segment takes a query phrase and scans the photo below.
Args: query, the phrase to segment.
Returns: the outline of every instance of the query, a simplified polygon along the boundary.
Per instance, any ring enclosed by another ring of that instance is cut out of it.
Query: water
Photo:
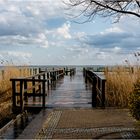
[[[96,70],[97,69],[101,69],[105,67],[104,65],[28,65],[26,66],[16,66],[14,67],[23,68],[46,68],[51,69],[52,68],[56,68],[69,67],[67,68],[72,67],[73,67],[77,69],[78,70],[79,69],[83,69],[85,67],[94,68]],[[5,70],[3,69],[7,68],[11,66],[0,66],[0,70]]]

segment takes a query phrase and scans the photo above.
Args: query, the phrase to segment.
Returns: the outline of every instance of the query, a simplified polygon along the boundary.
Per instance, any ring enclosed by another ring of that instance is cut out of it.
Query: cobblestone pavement
[[[59,109],[51,112],[40,130],[37,134],[35,138],[38,139],[101,139],[106,139],[110,138],[112,139],[116,138],[127,139],[133,139],[138,138],[138,136],[136,122],[129,114],[127,109],[104,109],[106,110],[98,109],[99,110],[93,109],[71,109],[63,110]]]

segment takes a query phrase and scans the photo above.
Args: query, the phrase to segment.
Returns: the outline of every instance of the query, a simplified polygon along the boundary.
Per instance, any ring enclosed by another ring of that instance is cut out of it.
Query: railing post
[[[44,101],[42,103],[42,107],[45,108],[45,81],[42,82],[43,86],[42,84],[43,90],[43,97],[42,101]]]
[[[68,69],[66,67],[65,74],[68,75]]]
[[[59,79],[59,70],[57,70],[56,73],[56,80]]]
[[[57,80],[56,79],[56,71],[54,71],[53,74],[53,81]]]
[[[12,111],[15,112],[16,104],[16,94],[15,96],[16,90],[16,81],[14,80],[12,80]]]
[[[35,87],[32,89],[33,95],[33,102],[35,100],[35,96],[34,96],[36,91],[35,88]],[[32,86],[35,86],[35,81],[35,77],[32,77],[33,82],[32,80]]]
[[[20,108],[22,113],[24,109],[24,103],[23,98],[24,100],[23,95],[24,90],[23,87],[23,80],[20,80]]]
[[[39,89],[40,94],[41,92],[41,85],[39,85],[38,87]],[[38,75],[38,79],[41,79],[41,75]],[[40,83],[40,82],[39,81],[39,83]]]
[[[48,90],[49,88],[49,78],[50,80],[49,72],[47,72],[47,80]]]
[[[27,92],[27,90],[26,91],[25,93],[24,91],[24,98],[26,102],[28,101]],[[26,79],[24,82],[24,89],[27,89],[27,83]]]
[[[37,74],[37,68],[35,68],[35,74]]]
[[[92,89],[92,107],[96,107],[97,103],[97,92],[96,88],[97,80],[95,76],[93,76]]]
[[[41,68],[39,68],[39,73],[41,73]]]
[[[88,79],[87,74],[87,70],[85,70],[85,83],[87,83],[87,77]]]
[[[53,79],[53,72],[52,71],[50,73],[51,83],[52,85]]]

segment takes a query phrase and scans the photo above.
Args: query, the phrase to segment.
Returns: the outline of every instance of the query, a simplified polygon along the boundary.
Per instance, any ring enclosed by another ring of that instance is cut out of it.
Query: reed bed
[[[105,71],[105,73],[107,81],[106,86],[106,100],[107,106],[116,107],[122,107],[120,108],[128,107],[130,94],[134,94],[132,92],[134,88],[134,84],[138,78],[140,74],[138,71],[138,70],[134,72],[135,71],[129,71],[124,67],[115,67],[111,72]]]
[[[19,67],[12,66],[8,66],[6,67],[2,70],[0,72],[0,129],[7,121],[7,120],[11,119],[11,114],[12,114],[11,110],[12,104],[11,100],[12,94],[12,89],[11,91],[12,85],[10,79],[10,78],[21,77],[29,76],[29,72],[27,67],[23,67],[22,69],[17,68]]]
[[[0,94],[4,94],[5,93],[8,97],[10,93],[11,95],[11,91],[8,89],[11,89],[11,85],[10,78],[18,77],[25,76],[23,77],[28,76],[29,76],[29,71],[28,73],[27,68],[19,69],[16,67],[12,66],[8,66],[3,70],[4,72],[4,74],[1,74],[0,87]]]

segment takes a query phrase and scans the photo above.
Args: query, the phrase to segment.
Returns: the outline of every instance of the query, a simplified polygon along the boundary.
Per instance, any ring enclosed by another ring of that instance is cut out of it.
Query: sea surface
[[[104,69],[106,66],[104,65],[26,65],[26,66],[0,66],[0,70],[4,70],[6,68],[7,69],[9,67],[9,68],[12,67],[16,67],[20,69],[21,68],[39,68],[43,69],[48,68],[46,69],[60,68],[67,68],[65,67],[72,68],[76,68],[77,70],[81,70],[85,67],[86,68],[91,68],[95,70],[95,71]]]

